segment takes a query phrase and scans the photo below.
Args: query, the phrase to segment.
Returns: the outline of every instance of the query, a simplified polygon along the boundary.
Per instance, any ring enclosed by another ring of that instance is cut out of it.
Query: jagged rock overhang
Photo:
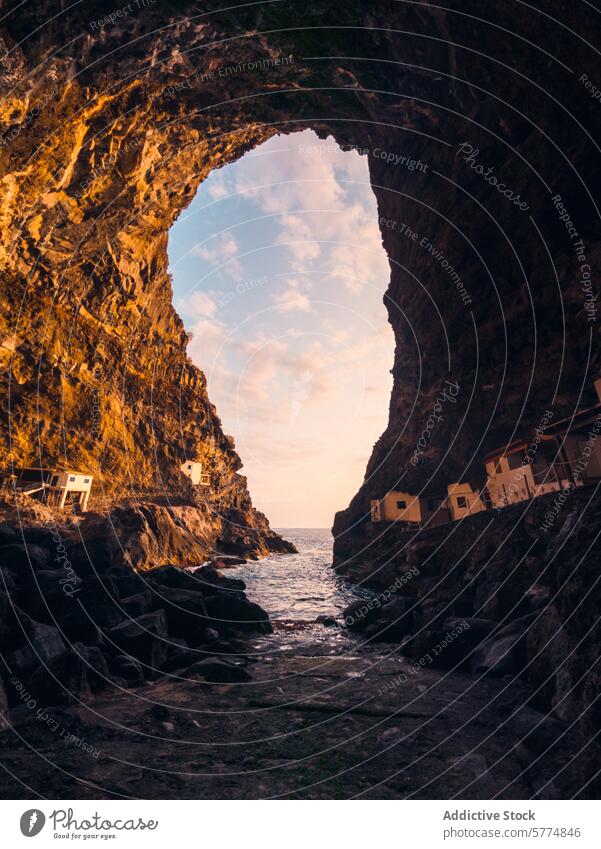
[[[157,474],[168,483],[174,457],[159,450],[169,440],[190,453],[210,438],[231,469],[240,466],[206,397],[203,376],[186,360],[184,328],[172,307],[166,264],[166,233],[205,176],[276,133],[312,128],[366,152],[378,203],[384,244],[392,262],[387,302],[397,343],[389,427],[375,449],[357,508],[364,512],[367,498],[393,485],[442,382],[449,374],[466,388],[450,420],[408,484],[433,486],[458,476],[482,452],[511,436],[517,421],[532,427],[553,386],[558,404],[568,409],[589,350],[598,359],[564,245],[551,258],[565,284],[562,298],[544,245],[561,243],[562,229],[544,186],[553,186],[577,215],[594,257],[599,229],[591,202],[599,180],[591,163],[590,133],[597,120],[591,98],[568,77],[565,68],[589,61],[590,48],[576,37],[550,52],[542,47],[555,31],[549,18],[536,19],[536,38],[526,39],[522,13],[487,10],[488,23],[476,3],[463,3],[456,13],[421,4],[352,4],[342,9],[298,10],[265,4],[229,12],[174,3],[98,26],[98,5],[85,3],[33,35],[28,14],[5,25],[12,64],[4,134],[20,129],[3,151],[5,172],[6,302],[12,307],[25,289],[28,299],[17,330],[19,344],[13,360],[11,452],[25,451],[33,417],[32,386],[37,383],[48,420],[41,436],[45,452],[80,454],[87,463],[98,462],[88,425],[95,369],[106,375],[102,464],[108,481],[138,483]],[[510,202],[504,205],[457,149],[468,138],[481,163],[507,175],[529,208],[525,217]],[[471,303],[453,293],[439,256],[457,270]],[[86,33],[63,49],[65,23]],[[577,10],[569,11],[575,33],[591,26]],[[50,291],[54,299],[48,320],[40,319]],[[557,3],[548,3],[548,14],[566,14]],[[45,104],[35,121],[27,119],[39,103]],[[544,308],[545,327],[533,323]],[[176,434],[168,423],[175,417],[181,424]],[[577,123],[588,131],[573,139]],[[513,34],[499,41],[499,27]]]

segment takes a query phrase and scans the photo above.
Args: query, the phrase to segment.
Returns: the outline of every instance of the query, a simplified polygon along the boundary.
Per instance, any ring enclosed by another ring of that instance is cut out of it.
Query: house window
[[[187,466],[188,470],[191,470],[192,468],[191,464],[187,464],[189,465]]]
[[[398,500],[396,503],[397,505],[397,509],[405,509],[406,507],[406,501],[402,500]]]
[[[520,453],[515,453],[508,455],[507,459],[509,467],[509,469],[513,470],[518,469],[522,467],[522,457]]]
[[[74,482],[75,480],[75,476],[69,476],[69,480],[70,482]]]
[[[86,484],[90,482],[90,478],[84,478],[84,483]]]
[[[467,501],[466,497],[462,496],[458,496],[457,499],[457,503],[458,507],[462,508],[466,508],[467,506]]]
[[[54,475],[51,482],[51,486],[56,487],[58,484],[59,477],[58,475]]]

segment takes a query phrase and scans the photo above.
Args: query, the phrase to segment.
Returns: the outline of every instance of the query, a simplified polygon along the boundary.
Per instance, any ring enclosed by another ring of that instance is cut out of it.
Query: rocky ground
[[[520,556],[520,546],[541,536],[536,522],[549,511],[547,498],[526,519],[514,508],[421,534],[375,546],[370,568],[383,556],[377,594],[356,600],[340,617],[322,617],[313,625],[280,621],[274,634],[266,612],[246,597],[244,583],[209,565],[187,572],[173,565],[137,572],[127,564],[111,562],[99,538],[82,543],[74,537],[65,540],[66,558],[56,563],[57,543],[40,525],[24,546],[7,526],[0,527],[3,590],[0,594],[0,642],[3,660],[1,697],[4,729],[0,734],[0,797],[99,798],[351,798],[531,798],[596,797],[598,756],[597,599],[596,562],[591,552],[600,500],[583,491],[577,494],[544,546],[532,547],[529,561]],[[503,558],[498,552],[509,525],[514,530]],[[360,581],[361,565],[356,559],[347,565]],[[578,516],[591,519],[579,531]]]
[[[447,674],[430,667],[415,669],[390,646],[377,652],[348,646],[335,656],[325,655],[323,644],[306,642],[300,648],[277,651],[277,634],[259,653],[236,659],[235,673],[214,662],[165,675],[127,691],[112,686],[87,703],[38,711],[21,705],[14,713],[20,724],[0,735],[0,759],[6,767],[0,778],[0,796],[68,798],[351,798],[498,798],[564,797],[578,791],[578,775],[573,767],[558,774],[558,763],[567,763],[575,744],[573,728],[528,706],[529,689],[518,681],[489,678],[480,681],[458,672]]]

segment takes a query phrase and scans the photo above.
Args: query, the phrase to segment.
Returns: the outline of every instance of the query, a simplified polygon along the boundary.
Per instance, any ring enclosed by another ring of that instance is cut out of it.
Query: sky
[[[389,265],[381,242],[375,198],[369,183],[367,160],[354,151],[341,151],[332,139],[321,140],[310,130],[287,136],[276,136],[235,162],[212,172],[170,231],[169,254],[175,305],[192,337],[187,353],[207,376],[209,398],[215,403],[226,433],[233,434],[255,506],[267,514],[273,527],[331,527],[335,512],[346,507],[362,482],[372,446],[386,426],[392,378],[393,336],[382,300],[389,281]]]

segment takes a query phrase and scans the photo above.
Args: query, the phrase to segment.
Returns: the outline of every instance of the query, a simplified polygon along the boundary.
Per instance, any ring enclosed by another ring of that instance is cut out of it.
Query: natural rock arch
[[[375,447],[364,486],[340,524],[340,529],[364,515],[370,498],[395,484],[446,377],[460,382],[461,394],[419,467],[408,472],[406,484],[434,488],[478,465],[478,456],[516,432],[535,427],[546,406],[564,412],[591,399],[591,377],[599,370],[598,321],[589,321],[577,259],[552,197],[559,193],[586,245],[587,261],[594,269],[599,250],[597,145],[599,107],[578,79],[580,71],[598,66],[598,55],[586,40],[597,23],[589,11],[551,0],[535,11],[516,3],[502,10],[466,0],[450,11],[425,3],[354,3],[325,9],[265,3],[224,11],[212,3],[130,4],[133,10],[111,20],[97,3],[83,2],[62,12],[44,1],[9,14],[3,22],[2,131],[2,296],[6,307],[2,330],[9,421],[0,446],[4,461],[53,463],[62,459],[100,471],[108,489],[172,487],[183,455],[199,454],[226,487],[241,464],[207,397],[204,376],[186,359],[186,332],[172,305],[166,251],[168,229],[211,169],[232,161],[273,134],[308,128],[366,152],[378,205],[383,241],[391,261],[391,282],[386,300],[397,343],[389,426]],[[477,171],[492,169],[528,206],[522,210]],[[555,43],[556,17],[574,33]],[[478,152],[475,158],[457,154],[462,141]],[[448,270],[449,263],[469,296],[469,305]]]

